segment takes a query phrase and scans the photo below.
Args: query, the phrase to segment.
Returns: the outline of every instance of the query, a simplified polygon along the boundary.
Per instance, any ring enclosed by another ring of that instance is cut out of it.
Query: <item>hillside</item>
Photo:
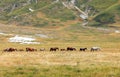
[[[30,26],[43,27],[50,27],[48,26],[54,27],[58,27],[67,25],[65,22],[71,21],[70,22],[74,21],[81,22],[82,22],[85,20],[86,20],[90,23],[86,24],[90,26],[98,26],[102,25],[105,26],[109,24],[117,23],[120,19],[119,8],[120,3],[119,0],[107,0],[103,1],[99,0],[43,0],[17,0],[19,1],[13,0],[4,0],[0,1],[0,19],[1,23],[12,24],[25,26],[24,25]]]

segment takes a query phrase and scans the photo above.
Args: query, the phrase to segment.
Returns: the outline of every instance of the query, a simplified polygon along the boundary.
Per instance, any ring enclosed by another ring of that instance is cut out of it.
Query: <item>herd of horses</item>
[[[2,51],[7,52],[21,51],[31,52],[38,51],[46,51],[46,49],[44,48],[40,48],[39,50],[34,48],[26,47],[28,48],[23,49],[9,48],[7,48]],[[77,51],[77,49],[73,47],[67,47],[66,49],[57,47],[52,47],[48,50],[51,51]],[[102,49],[99,47],[91,47],[90,49],[91,53],[93,51],[100,51]],[[79,51],[84,51],[84,52],[88,50],[88,48],[84,47],[86,48],[80,48]]]

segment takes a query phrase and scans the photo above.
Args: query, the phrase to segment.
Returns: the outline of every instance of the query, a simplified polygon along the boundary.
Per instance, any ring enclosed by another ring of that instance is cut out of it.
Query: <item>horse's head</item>
[[[84,49],[87,50],[87,48]]]

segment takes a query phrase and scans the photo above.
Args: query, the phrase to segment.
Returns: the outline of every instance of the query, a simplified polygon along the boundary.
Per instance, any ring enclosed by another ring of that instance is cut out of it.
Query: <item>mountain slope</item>
[[[100,25],[104,25],[118,22],[120,19],[119,8],[120,2],[119,2],[120,0],[107,0],[103,1],[99,0],[43,0],[17,0],[19,1],[13,0],[3,0],[1,1],[0,2],[0,21],[9,24],[22,25],[35,26],[39,27],[54,26],[64,26],[63,22],[66,22],[70,20],[75,21],[78,19],[81,20],[77,22],[83,22],[83,20],[87,20],[86,19],[91,23],[91,22],[93,23],[92,26],[93,25],[97,26]],[[79,11],[80,10],[85,13],[84,14]],[[74,8],[77,7],[78,9]],[[87,18],[86,17],[85,15],[87,15]],[[91,25],[92,24],[88,24],[89,25]],[[44,18],[43,16],[44,14]],[[6,6],[7,5],[9,6]],[[106,22],[103,22],[104,21]]]

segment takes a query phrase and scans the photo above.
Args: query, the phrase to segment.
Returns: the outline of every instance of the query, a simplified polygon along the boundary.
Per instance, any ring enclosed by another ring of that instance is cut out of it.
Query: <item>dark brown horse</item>
[[[80,51],[86,51],[88,49],[86,48],[80,48]]]
[[[76,51],[76,48],[71,47],[67,47],[67,51]]]
[[[7,48],[2,51],[6,52],[10,52],[17,51],[17,49],[15,48]]]
[[[60,50],[60,51],[64,51],[67,50],[63,48],[61,49]]]
[[[50,48],[50,51],[56,51],[60,49],[57,47],[53,47],[55,48]]]

